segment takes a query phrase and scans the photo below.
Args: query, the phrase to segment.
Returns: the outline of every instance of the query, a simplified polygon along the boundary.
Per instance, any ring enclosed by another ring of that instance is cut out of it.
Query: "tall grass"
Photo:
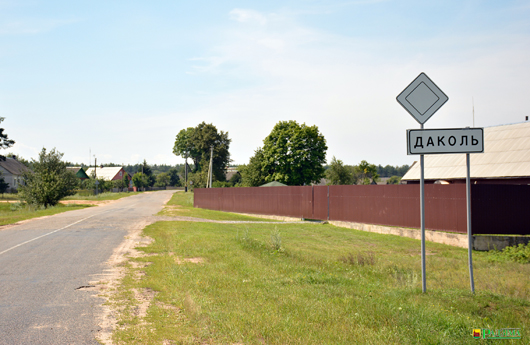
[[[121,192],[117,193],[107,192],[102,192],[104,193],[100,193],[97,195],[88,195],[85,193],[77,194],[70,196],[64,198],[63,200],[92,200],[97,201],[112,200],[116,200],[122,198],[138,194],[141,192]]]
[[[90,207],[90,205],[65,205],[59,204],[55,206],[46,208],[33,206],[18,202],[19,203],[0,203],[0,225],[13,224],[23,220],[56,214],[68,211]]]
[[[148,288],[158,292],[143,322],[131,313],[122,313],[121,327],[114,335],[118,344],[159,344],[164,341],[184,344],[476,344],[471,332],[475,328],[521,328],[523,339],[528,340],[530,316],[530,265],[511,262],[491,262],[485,253],[475,253],[476,295],[470,294],[465,249],[427,242],[427,293],[421,293],[420,243],[416,240],[339,228],[328,225],[300,224],[224,224],[177,222],[160,222],[145,228],[144,233],[156,240],[142,250],[152,255],[136,260],[152,262],[141,281],[127,278],[120,289],[123,297],[133,288]],[[125,310],[134,310],[134,301],[122,298],[115,302]],[[184,258],[201,258],[201,263],[187,262]]]

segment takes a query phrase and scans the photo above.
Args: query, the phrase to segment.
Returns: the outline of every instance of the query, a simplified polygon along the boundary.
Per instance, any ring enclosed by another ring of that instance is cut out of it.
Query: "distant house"
[[[124,175],[128,175],[126,171],[121,167],[98,167],[94,168],[88,168],[85,173],[91,178],[96,178],[110,181],[115,180],[122,180]]]
[[[67,170],[72,172],[75,173],[76,177],[80,179],[81,180],[89,179],[89,177],[85,171],[82,167],[67,167]]]
[[[484,153],[470,154],[470,178],[472,184],[530,184],[530,122],[506,125],[484,128]],[[466,154],[440,154],[438,155],[425,155],[425,166],[424,175],[425,183],[452,184],[465,183],[466,173]],[[418,184],[420,179],[420,165],[415,161],[402,179],[408,184]]]
[[[234,175],[238,173],[238,167],[228,167],[226,170],[225,177],[228,182]]]
[[[5,181],[9,186],[6,192],[16,192],[19,186],[19,185],[23,184],[23,173],[29,170],[27,167],[16,159],[16,155],[11,157],[7,157],[4,159],[0,159],[0,170]]]

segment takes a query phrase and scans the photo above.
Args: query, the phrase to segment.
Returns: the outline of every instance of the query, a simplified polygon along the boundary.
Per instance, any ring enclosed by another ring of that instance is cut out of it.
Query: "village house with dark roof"
[[[23,173],[29,170],[25,165],[17,160],[15,155],[10,157],[0,158],[0,171],[5,182],[9,184],[7,191],[8,193],[12,193],[17,191],[19,186],[23,183]]]

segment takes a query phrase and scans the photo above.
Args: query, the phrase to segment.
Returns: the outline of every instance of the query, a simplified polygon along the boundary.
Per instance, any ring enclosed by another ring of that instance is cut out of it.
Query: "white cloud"
[[[423,70],[449,95],[449,101],[428,123],[427,128],[471,126],[471,97],[474,97],[477,114],[477,125],[486,126],[524,120],[522,114],[529,111],[525,101],[530,79],[530,68],[526,62],[530,57],[530,47],[520,42],[528,41],[528,37],[514,38],[511,34],[500,32],[493,37],[465,35],[451,37],[442,35],[421,42],[410,39],[394,42],[383,39],[364,39],[336,35],[308,28],[285,16],[281,25],[265,28],[248,25],[250,18],[266,18],[265,14],[246,10],[240,13],[233,10],[231,16],[236,14],[242,28],[226,32],[225,40],[212,49],[216,61],[224,61],[216,66],[216,73],[226,64],[237,67],[230,70],[236,80],[243,71],[260,81],[256,86],[224,93],[215,97],[211,104],[192,113],[199,118],[219,124],[230,130],[232,156],[236,163],[245,163],[279,120],[292,120],[318,126],[328,141],[328,161],[334,155],[348,164],[356,164],[362,159],[379,164],[411,164],[417,157],[405,155],[405,130],[419,126],[396,102],[395,97]]]
[[[233,9],[229,14],[231,19],[239,22],[246,23],[256,23],[262,25],[267,24],[267,18],[259,12],[253,10],[243,9]]]
[[[41,150],[41,148],[36,148],[31,146],[25,145],[26,144],[20,142],[16,142],[12,147],[6,150],[6,152],[11,152],[24,158],[28,160],[32,158],[37,159],[39,154]]]

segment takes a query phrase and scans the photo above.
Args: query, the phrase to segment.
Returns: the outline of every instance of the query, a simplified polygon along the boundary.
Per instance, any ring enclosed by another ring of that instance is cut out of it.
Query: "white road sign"
[[[407,130],[407,155],[438,154],[471,153],[480,153],[484,152],[484,139],[483,128],[462,128],[458,129],[429,129]]]
[[[431,80],[423,71],[414,81],[397,96],[397,100],[420,124],[424,124],[437,110],[447,102],[448,98]]]

